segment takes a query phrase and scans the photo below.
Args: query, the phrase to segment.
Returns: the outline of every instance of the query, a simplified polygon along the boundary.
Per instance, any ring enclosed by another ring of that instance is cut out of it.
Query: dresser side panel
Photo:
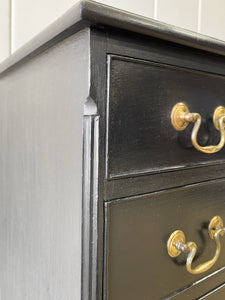
[[[41,54],[8,72],[0,78],[0,224],[0,284],[0,298],[15,300],[63,300],[79,300],[81,296],[81,249],[82,201],[82,156],[83,106],[89,90],[89,30],[86,29],[68,38]]]

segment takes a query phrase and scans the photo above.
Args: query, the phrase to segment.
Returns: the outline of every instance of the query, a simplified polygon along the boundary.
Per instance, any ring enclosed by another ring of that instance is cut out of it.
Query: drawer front
[[[222,284],[222,285],[216,288],[205,295],[199,298],[199,300],[204,300],[202,299],[209,300],[220,300],[225,299],[225,284]]]
[[[187,254],[182,254],[175,258],[171,258],[167,252],[167,241],[171,233],[176,230],[182,230],[185,234],[188,241],[194,241],[198,247],[197,253],[193,263],[193,267],[205,262],[213,257],[216,249],[215,242],[209,238],[207,227],[213,216],[220,215],[225,221],[225,179],[208,183],[194,185],[162,192],[158,192],[147,195],[112,201],[105,204],[106,232],[105,249],[106,257],[105,288],[107,300],[122,300],[126,299],[133,300],[160,299],[178,294],[188,288],[191,297],[190,287],[201,283],[201,295],[222,283],[216,279],[208,284],[210,275],[216,274],[223,269],[225,262],[225,236],[221,238],[222,251],[218,260],[210,270],[198,275],[188,273],[185,266]]]
[[[174,105],[179,102],[184,102],[192,112],[198,112],[202,117],[202,124],[198,136],[198,142],[202,145],[217,144],[220,137],[219,131],[215,129],[212,118],[215,109],[219,106],[225,106],[225,77],[204,72],[155,63],[149,61],[127,58],[121,56],[111,55],[108,59],[108,126],[107,133],[108,137],[107,150],[107,178],[114,178],[144,174],[151,174],[192,167],[212,165],[225,162],[225,148],[214,154],[206,154],[198,151],[192,146],[191,139],[192,123],[183,131],[177,132],[171,124],[171,112]]]

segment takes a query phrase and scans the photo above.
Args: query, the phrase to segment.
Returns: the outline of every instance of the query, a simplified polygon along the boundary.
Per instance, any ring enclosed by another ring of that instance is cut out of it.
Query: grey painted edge
[[[99,116],[97,113],[97,107],[94,101],[91,97],[88,97],[84,106],[83,137],[83,182],[82,217],[82,265],[81,300],[97,300],[98,291],[97,290],[97,282],[98,266],[97,262],[98,258],[98,184],[99,140]]]
[[[64,15],[59,18],[39,34],[0,64],[0,74],[9,69],[19,62],[43,51],[52,45],[85,27],[103,25],[109,26],[157,38],[195,48],[221,55],[225,56],[225,42],[223,41],[184,29],[148,18],[137,15],[89,0],[83,0],[71,7]]]

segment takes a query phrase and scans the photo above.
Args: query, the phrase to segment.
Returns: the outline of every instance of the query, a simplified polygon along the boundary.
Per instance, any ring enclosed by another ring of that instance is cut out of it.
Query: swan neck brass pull
[[[177,103],[173,108],[171,115],[171,120],[172,124],[177,131],[181,131],[185,129],[191,121],[195,124],[194,125],[191,136],[192,143],[193,145],[198,151],[209,154],[218,152],[222,149],[225,143],[225,107],[220,106],[216,108],[214,112],[213,121],[214,121],[214,125],[216,129],[220,131],[220,141],[218,145],[200,146],[197,141],[198,132],[201,124],[201,116],[197,113],[190,113],[188,107],[183,103]]]
[[[211,268],[215,263],[218,259],[221,251],[220,236],[223,236],[225,232],[225,228],[223,226],[223,221],[220,216],[215,216],[211,221],[209,225],[209,234],[211,238],[215,241],[216,245],[216,250],[215,254],[213,258],[206,262],[201,264],[194,268],[192,268],[192,263],[195,256],[197,249],[197,245],[193,242],[185,242],[185,236],[183,232],[179,230],[174,231],[171,235],[167,243],[167,248],[168,254],[172,257],[176,257],[182,252],[188,253],[187,257],[186,266],[187,271],[192,274],[199,274],[205,272]]]

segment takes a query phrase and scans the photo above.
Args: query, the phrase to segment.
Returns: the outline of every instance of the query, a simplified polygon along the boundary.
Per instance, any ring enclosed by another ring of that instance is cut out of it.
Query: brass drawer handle
[[[223,147],[225,143],[225,107],[221,106],[217,107],[215,111],[214,110],[213,120],[215,128],[220,131],[220,137],[221,135],[220,141],[218,145],[214,145],[206,146],[203,147],[198,144],[197,139],[198,132],[201,124],[201,116],[197,113],[190,113],[188,107],[183,103],[177,103],[173,108],[171,114],[171,121],[173,126],[177,131],[181,131],[185,129],[188,125],[191,122],[195,123],[194,126],[191,136],[192,143],[195,148],[200,151],[204,153],[209,153],[207,154],[215,153],[221,150]]]
[[[210,260],[206,262],[199,265],[193,269],[191,265],[196,253],[197,249],[197,245],[193,242],[187,242],[186,244],[185,238],[185,234],[181,230],[177,230],[172,233],[169,238],[167,244],[167,248],[168,254],[172,257],[176,257],[182,252],[188,253],[187,258],[186,264],[186,268],[189,273],[195,274],[199,274],[204,272],[210,269],[214,265],[218,258],[220,254],[221,248],[220,240],[220,236],[223,236],[225,232],[225,228],[223,226],[223,220],[218,216],[214,216],[210,222],[208,229],[210,238],[214,240],[216,244],[216,251],[214,257]]]

